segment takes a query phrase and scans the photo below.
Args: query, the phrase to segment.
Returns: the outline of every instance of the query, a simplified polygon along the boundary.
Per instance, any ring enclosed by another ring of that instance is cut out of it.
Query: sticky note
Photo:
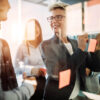
[[[59,72],[59,89],[60,89],[70,84],[71,71],[69,68],[68,70],[66,70]]]
[[[96,47],[97,41],[96,39],[90,39],[89,45],[88,48],[88,52],[94,52]]]

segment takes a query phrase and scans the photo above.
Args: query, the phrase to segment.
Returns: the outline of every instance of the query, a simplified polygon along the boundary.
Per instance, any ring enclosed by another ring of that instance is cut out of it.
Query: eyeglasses
[[[47,17],[48,22],[52,22],[54,18],[57,22],[58,21],[60,21],[66,16],[59,15],[57,15],[54,17],[53,16]]]

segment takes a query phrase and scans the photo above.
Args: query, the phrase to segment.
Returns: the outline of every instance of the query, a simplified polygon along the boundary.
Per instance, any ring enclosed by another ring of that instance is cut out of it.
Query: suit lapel
[[[74,53],[77,47],[77,45],[76,41],[74,41],[71,39],[67,38],[69,42],[70,42],[72,46],[73,51]]]

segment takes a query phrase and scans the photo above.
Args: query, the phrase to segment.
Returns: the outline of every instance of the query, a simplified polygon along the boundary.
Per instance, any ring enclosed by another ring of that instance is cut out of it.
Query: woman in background
[[[25,39],[23,43],[19,46],[16,56],[15,63],[15,69],[17,72],[24,73],[24,78],[31,75],[35,75],[37,80],[37,88],[35,93],[32,98],[33,99],[34,97],[34,100],[42,100],[43,96],[43,94],[45,83],[45,75],[46,73],[44,68],[45,68],[44,64],[41,57],[41,52],[40,43],[43,41],[42,36],[42,32],[41,27],[39,23],[36,19],[31,19],[27,22],[25,34]],[[20,68],[20,62],[24,63],[23,64],[23,67]]]

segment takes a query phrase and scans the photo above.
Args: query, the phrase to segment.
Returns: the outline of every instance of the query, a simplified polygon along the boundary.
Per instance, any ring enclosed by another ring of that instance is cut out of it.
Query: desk
[[[83,91],[81,92],[89,98],[89,99],[96,100],[100,100],[100,95],[96,94]]]

